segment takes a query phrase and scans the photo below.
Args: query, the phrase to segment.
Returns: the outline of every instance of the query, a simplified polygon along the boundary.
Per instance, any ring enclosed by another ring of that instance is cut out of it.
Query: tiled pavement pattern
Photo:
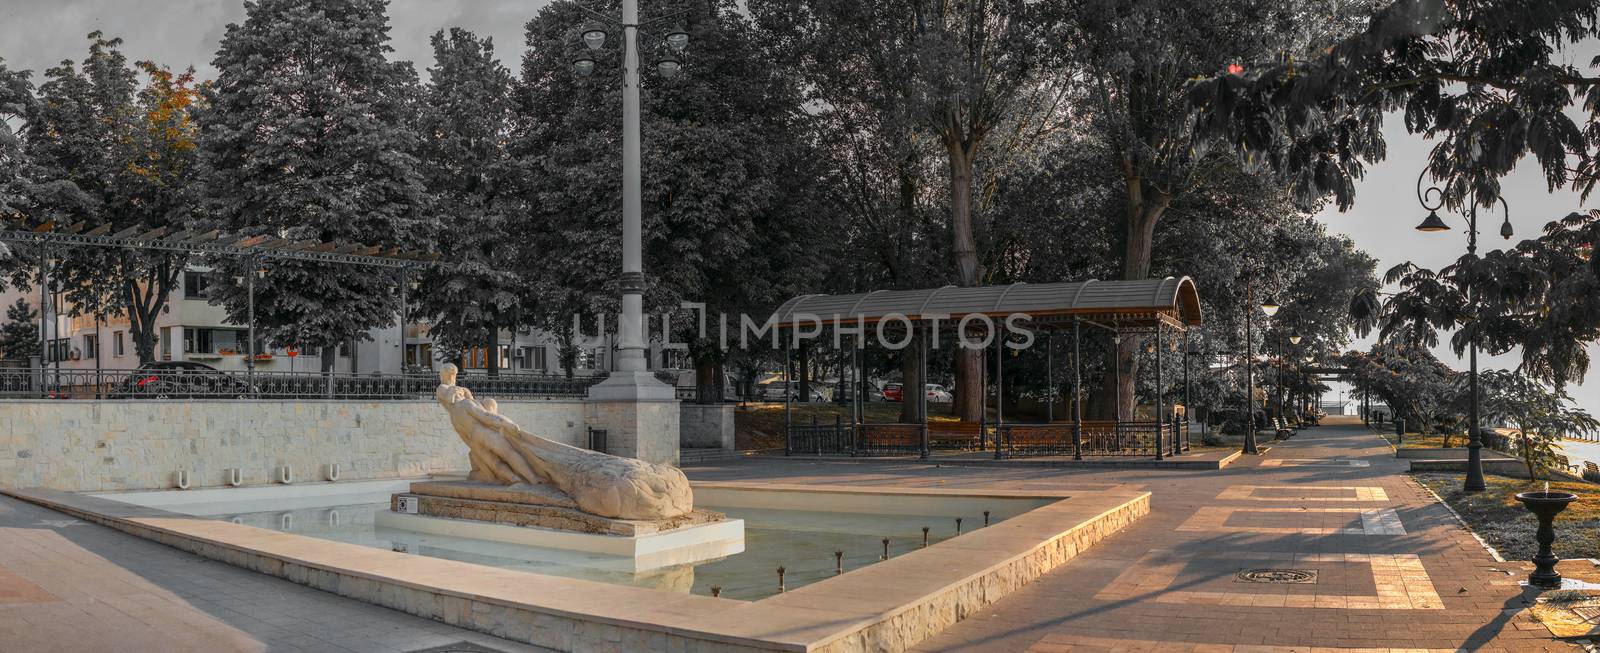
[[[58,653],[301,652],[383,652],[412,651],[468,641],[499,651],[526,652],[539,650],[341,597],[211,561],[6,497],[0,497],[0,653]]]
[[[1448,511],[1408,477],[1383,440],[1355,423],[1307,428],[1259,458],[1246,457],[1220,471],[938,467],[864,462],[742,461],[689,469],[690,478],[835,484],[1093,490],[1119,486],[1153,491],[1151,515],[1031,584],[921,644],[920,650],[1017,652],[1100,651],[1178,651],[1234,653],[1344,653],[1360,651],[1570,651],[1578,647],[1551,639],[1547,631],[1524,613],[1524,595],[1517,583],[1527,568],[1495,561]],[[1315,572],[1316,583],[1267,584],[1238,581],[1237,572],[1258,569],[1290,569]],[[1222,524],[1261,524],[1279,528],[1185,529],[1183,525],[1207,507],[1231,511]],[[1248,517],[1241,510],[1282,511],[1283,517]],[[1384,515],[1369,523],[1382,534],[1370,534],[1362,514]]]

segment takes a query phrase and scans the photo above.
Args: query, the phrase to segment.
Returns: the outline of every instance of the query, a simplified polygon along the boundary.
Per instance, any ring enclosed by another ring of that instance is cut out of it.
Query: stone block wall
[[[0,486],[49,488],[70,491],[104,491],[172,488],[174,471],[189,470],[193,488],[225,485],[225,469],[239,467],[246,485],[271,483],[277,466],[290,465],[298,482],[322,480],[325,464],[340,463],[342,480],[397,478],[468,469],[466,449],[449,424],[447,414],[434,401],[140,401],[0,401]],[[585,442],[584,402],[576,400],[506,401],[501,401],[499,411],[531,433],[579,447]]]
[[[682,448],[712,448],[731,451],[735,448],[734,408],[733,404],[698,404],[685,402],[680,405],[680,444]]]

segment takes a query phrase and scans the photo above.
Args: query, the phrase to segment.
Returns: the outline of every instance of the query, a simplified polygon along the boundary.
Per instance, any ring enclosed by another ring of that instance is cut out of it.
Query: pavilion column
[[[1004,347],[999,335],[998,328],[994,329],[995,369],[994,385],[996,398],[995,449],[995,458],[1000,459],[1004,456],[1003,421],[1003,371],[1002,364]]]
[[[1054,423],[1054,412],[1053,412],[1056,389],[1054,383],[1053,368],[1053,355],[1054,333],[1053,330],[1047,337],[1047,423]]]
[[[987,361],[979,360],[982,364],[978,365],[978,380],[980,391],[980,414],[979,418],[980,430],[980,445],[986,444],[988,422],[987,418],[988,408],[987,398],[988,394],[987,390],[989,381]],[[1001,454],[998,429],[993,442],[996,460],[1000,458]],[[958,337],[957,345],[959,349],[964,340]],[[980,450],[984,450],[981,445]]]
[[[921,354],[918,363],[918,382],[915,389],[919,404],[921,421],[921,436],[920,457],[925,460],[930,457],[929,436],[929,418],[926,397],[928,342],[929,333],[924,329],[923,337],[918,338]],[[902,401],[906,400],[903,393]],[[906,392],[912,388],[905,388]]]
[[[1073,361],[1074,365],[1073,378],[1073,456],[1075,460],[1082,460],[1082,431],[1083,401],[1081,389],[1081,320],[1074,316],[1073,323]]]
[[[785,455],[790,456],[793,448],[792,435],[792,412],[793,376],[792,372],[793,362],[792,348],[785,338],[785,361],[784,378],[785,386],[784,403]]]
[[[1158,321],[1156,325],[1155,352],[1155,371],[1156,401],[1154,417],[1156,430],[1155,434],[1156,460],[1163,460],[1163,450],[1166,446],[1163,427],[1166,422],[1164,408],[1164,388],[1162,382],[1162,368],[1164,345],[1164,329],[1162,324]]]

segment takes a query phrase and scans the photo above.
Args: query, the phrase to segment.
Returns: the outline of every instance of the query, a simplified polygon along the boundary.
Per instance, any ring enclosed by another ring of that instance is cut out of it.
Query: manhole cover
[[[1288,569],[1252,569],[1238,572],[1235,577],[1237,582],[1280,584],[1311,584],[1316,582],[1318,573],[1314,570]]]

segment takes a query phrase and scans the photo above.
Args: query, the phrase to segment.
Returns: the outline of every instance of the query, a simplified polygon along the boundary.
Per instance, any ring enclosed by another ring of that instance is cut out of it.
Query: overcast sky
[[[243,5],[235,0],[0,0],[0,54],[12,68],[32,68],[37,74],[65,58],[80,59],[85,50],[84,35],[97,29],[125,40],[124,52],[132,59],[151,59],[178,68],[193,65],[203,77],[213,76],[210,61],[227,24],[243,19]],[[1425,234],[1412,230],[1424,214],[1415,199],[1414,180],[1423,167],[1430,143],[1406,134],[1398,118],[1387,124],[1389,158],[1371,169],[1358,187],[1356,206],[1349,212],[1326,211],[1320,216],[1333,232],[1345,234],[1380,261],[1380,272],[1407,259],[1436,270],[1465,252],[1464,228],[1458,219],[1453,224],[1457,230],[1444,234]],[[457,25],[494,38],[501,61],[516,72],[523,52],[522,27],[548,0],[392,0],[390,10],[395,58],[412,61],[421,75],[432,60],[428,37],[439,30]],[[1548,193],[1536,166],[1525,165],[1504,182],[1504,194],[1511,207],[1518,238],[1534,235],[1545,223],[1583,207],[1576,193]],[[1480,213],[1480,252],[1506,245],[1498,236],[1499,217]],[[1600,414],[1600,383],[1592,382],[1571,390],[1592,413]],[[1583,67],[1600,52],[1600,46],[1590,41],[1561,55],[1567,61]],[[1514,355],[1480,359],[1485,368],[1515,367]],[[1438,355],[1462,370],[1466,365],[1442,346]],[[1590,347],[1596,366],[1589,379],[1600,378],[1600,345]]]

